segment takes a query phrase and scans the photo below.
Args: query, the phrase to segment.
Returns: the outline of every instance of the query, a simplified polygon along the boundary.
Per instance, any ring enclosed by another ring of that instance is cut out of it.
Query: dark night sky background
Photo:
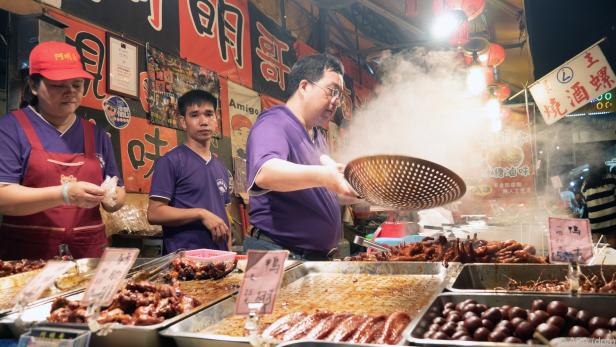
[[[537,80],[582,51],[603,37],[608,35],[608,42],[601,46],[612,68],[616,70],[616,0],[524,0],[532,58],[535,70],[534,75]]]

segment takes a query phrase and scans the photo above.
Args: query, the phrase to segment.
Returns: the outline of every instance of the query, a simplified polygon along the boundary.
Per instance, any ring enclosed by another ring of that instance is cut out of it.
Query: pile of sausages
[[[237,259],[232,262],[202,263],[198,263],[186,258],[175,258],[171,264],[171,270],[165,274],[164,279],[169,282],[172,282],[176,280],[185,281],[195,280],[218,279],[223,278],[235,269],[237,265]]]
[[[0,277],[3,277],[34,270],[44,267],[47,263],[43,260],[33,260],[24,259],[17,261],[4,261],[0,260]]]
[[[97,321],[102,324],[115,322],[125,325],[151,325],[160,323],[167,319],[191,310],[201,304],[199,301],[183,293],[176,287],[164,284],[156,285],[146,281],[139,282],[129,282],[126,287],[116,294],[111,305],[102,310]],[[53,303],[48,321],[64,323],[86,323],[86,307],[78,301],[71,301],[59,296]]]
[[[533,246],[521,243],[514,240],[503,241],[467,240],[462,241],[458,238],[454,241],[449,241],[441,235],[437,240],[427,236],[420,242],[393,246],[387,251],[376,253],[361,253],[345,260],[366,261],[420,261],[478,263],[547,263],[547,258],[536,255],[536,251]]]
[[[313,339],[337,342],[395,344],[400,340],[402,333],[409,323],[411,319],[409,315],[403,312],[395,312],[388,316],[384,315],[372,316],[363,314],[341,313],[334,313],[327,311],[318,311],[311,314],[300,312],[295,312],[282,317],[273,323],[262,332],[263,338],[271,338],[282,341],[288,341],[302,339]]]

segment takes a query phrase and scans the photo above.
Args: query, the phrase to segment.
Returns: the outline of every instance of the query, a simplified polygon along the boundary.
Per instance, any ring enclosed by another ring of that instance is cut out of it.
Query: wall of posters
[[[253,77],[253,89],[282,100],[287,100],[287,95],[288,77],[292,67],[296,60],[296,55],[293,46],[294,39],[288,33],[284,31],[272,20],[259,11],[257,7],[249,2],[250,20],[250,32],[252,45],[251,49]]]
[[[228,84],[228,106],[230,118],[231,132],[232,156],[246,159],[246,143],[250,129],[261,111],[261,100],[258,93],[250,89],[229,81]]]
[[[202,68],[197,65],[188,62],[176,56],[169,55],[149,45],[146,50],[148,75],[149,81],[149,97],[148,101],[150,110],[150,119],[153,124],[174,128],[179,128],[176,117],[177,103],[180,96],[186,92],[195,89],[205,90],[211,93],[218,99],[220,95],[220,86],[218,76],[215,72]],[[219,126],[219,133],[221,126]]]
[[[247,4],[247,0],[202,0],[198,1],[179,1],[180,21],[180,55],[188,60],[205,68],[215,71],[220,75],[248,87],[252,87],[252,76],[251,45],[249,27],[249,16]]]
[[[154,164],[157,159],[177,146],[178,142],[176,130],[148,124],[147,120],[140,118],[133,118],[127,127],[123,129],[119,132],[124,183],[127,191],[130,192],[149,193]]]

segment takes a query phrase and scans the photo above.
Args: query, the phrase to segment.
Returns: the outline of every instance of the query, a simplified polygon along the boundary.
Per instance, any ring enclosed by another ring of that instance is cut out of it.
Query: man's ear
[[[185,117],[183,115],[179,114],[178,113],[177,117],[179,125],[182,130],[186,130],[186,124]]]
[[[306,92],[306,88],[310,83],[310,82],[304,79],[302,80],[301,80],[298,86],[298,92],[299,90],[302,94]]]

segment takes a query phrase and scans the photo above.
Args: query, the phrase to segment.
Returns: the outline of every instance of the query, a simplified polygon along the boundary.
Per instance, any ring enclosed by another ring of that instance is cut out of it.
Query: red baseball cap
[[[34,47],[31,52],[29,57],[30,69],[30,75],[37,73],[50,80],[65,80],[77,78],[93,79],[93,76],[84,69],[81,63],[80,57],[75,47],[63,42],[50,42],[41,43]]]

